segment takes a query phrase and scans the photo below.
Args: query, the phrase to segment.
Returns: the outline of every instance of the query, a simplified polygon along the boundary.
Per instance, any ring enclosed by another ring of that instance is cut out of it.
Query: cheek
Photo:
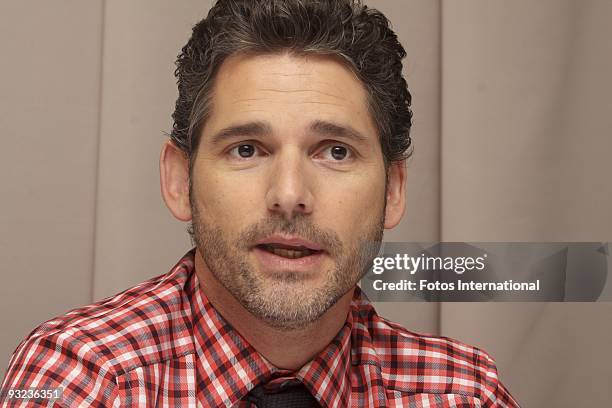
[[[241,183],[237,182],[236,177],[226,176],[225,177],[209,173],[208,175],[199,177],[194,179],[194,193],[195,191],[199,211],[202,218],[219,225],[219,220],[223,220],[223,224],[231,228],[235,223],[240,224],[247,215],[253,213],[259,200],[256,199],[258,193],[256,183]]]
[[[354,239],[356,234],[373,223],[379,221],[384,209],[384,199],[385,189],[383,176],[382,181],[375,179],[365,180],[361,179],[347,180],[337,184],[328,182],[322,190],[319,202],[319,212],[321,223],[333,229],[347,239]]]

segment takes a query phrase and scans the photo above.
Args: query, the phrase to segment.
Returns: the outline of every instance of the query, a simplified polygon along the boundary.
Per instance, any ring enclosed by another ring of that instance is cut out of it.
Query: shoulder
[[[365,337],[380,368],[380,374],[386,389],[396,394],[452,394],[476,398],[485,406],[518,406],[499,380],[495,360],[484,350],[449,337],[419,333],[411,331],[378,315],[367,300],[360,305],[362,327],[368,333],[362,333],[360,337]]]
[[[68,340],[76,344],[80,344],[110,363],[113,370],[119,374],[129,370],[134,366],[157,362],[172,357],[174,353],[184,351],[182,338],[188,337],[190,309],[189,297],[191,269],[179,263],[168,273],[155,277],[98,302],[72,310],[42,324],[32,331],[18,348],[26,348],[44,341]],[[168,344],[171,339],[174,344]]]
[[[395,363],[386,365],[387,369],[383,371],[387,378],[398,387],[416,373],[430,379],[433,384],[440,381],[446,383],[451,382],[460,389],[477,388],[476,384],[496,379],[496,369],[495,362],[489,354],[480,348],[470,345],[449,337],[413,332],[396,323],[390,321],[380,316],[376,316],[373,337],[374,343],[383,347],[376,347],[378,353],[386,361]]]
[[[104,394],[109,394],[117,377],[137,367],[155,363],[192,352],[193,347],[190,342],[190,316],[189,287],[192,268],[180,261],[170,272],[153,278],[98,302],[72,310],[43,323],[33,330],[18,346],[11,358],[2,388],[32,387],[42,384],[68,385],[77,389],[92,387],[103,390],[105,383],[108,389]]]

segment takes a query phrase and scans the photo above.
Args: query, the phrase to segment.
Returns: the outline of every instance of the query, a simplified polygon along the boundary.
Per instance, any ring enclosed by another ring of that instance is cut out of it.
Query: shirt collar
[[[302,367],[298,372],[296,376],[307,386],[323,407],[349,406],[351,387],[350,375],[351,371],[351,336],[353,321],[353,313],[349,311],[347,319],[344,325],[327,347],[323,350],[313,359]]]
[[[254,387],[287,372],[276,367],[256,351],[214,308],[205,294],[205,288],[200,288],[194,265],[194,250],[191,250],[178,265],[187,269],[189,279],[185,289],[191,304],[191,322],[196,358],[196,370],[200,384],[195,384],[199,394],[212,406],[234,406]],[[351,392],[350,372],[351,366],[351,343],[355,313],[355,300],[359,301],[361,292],[357,286],[346,323],[325,349],[291,376],[303,382],[323,407],[348,406]]]

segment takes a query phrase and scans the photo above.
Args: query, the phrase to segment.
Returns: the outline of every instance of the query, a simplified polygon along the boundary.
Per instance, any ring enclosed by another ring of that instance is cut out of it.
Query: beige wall
[[[211,1],[131,0],[83,1],[0,0],[0,130],[3,144],[0,150],[0,251],[2,282],[0,286],[0,376],[19,341],[41,322],[74,307],[105,297],[150,277],[164,273],[190,246],[183,226],[173,219],[163,205],[158,189],[158,152],[167,132],[176,95],[172,64],[195,22],[205,15]],[[373,0],[366,2],[388,14],[408,52],[404,71],[414,98],[414,156],[408,166],[408,213],[400,227],[386,235],[388,241],[511,241],[612,241],[611,135],[612,54],[606,41],[611,35],[612,2],[601,0],[490,1],[486,0]],[[605,406],[611,400],[612,354],[605,348],[612,340],[610,304],[465,304],[379,303],[379,312],[417,331],[442,333],[483,347],[497,359],[502,380],[525,407]]]
[[[442,239],[448,241],[612,241],[612,105],[610,97],[612,93],[612,54],[610,50],[612,2],[605,0],[575,1],[571,0],[523,1],[448,1],[443,1],[442,74],[442,150],[441,212]],[[505,383],[527,407],[604,407],[612,403],[612,352],[607,348],[612,342],[612,303],[605,302],[596,304],[444,304],[441,309],[441,332],[482,345],[496,357]]]
[[[96,169],[98,146],[103,2],[51,2],[14,0],[0,2],[0,186],[0,253],[2,281],[0,285],[0,364],[3,377],[10,355],[19,341],[39,323],[74,306],[91,302],[92,293],[96,198]]]

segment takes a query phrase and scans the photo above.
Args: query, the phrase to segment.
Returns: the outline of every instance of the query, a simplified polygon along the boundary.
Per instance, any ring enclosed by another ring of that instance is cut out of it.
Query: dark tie
[[[268,391],[264,389],[263,385],[258,385],[248,393],[244,400],[254,403],[257,408],[305,408],[320,407],[317,401],[302,383],[298,383],[300,384],[287,386],[282,388],[278,391]]]

